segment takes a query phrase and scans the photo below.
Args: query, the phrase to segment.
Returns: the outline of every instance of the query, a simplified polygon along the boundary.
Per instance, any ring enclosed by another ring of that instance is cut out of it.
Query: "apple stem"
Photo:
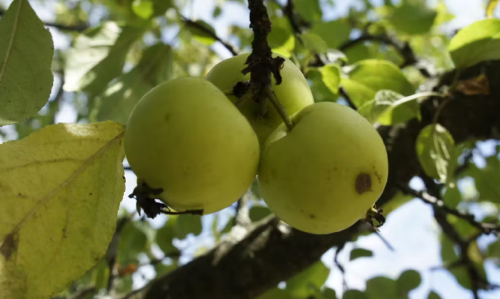
[[[287,127],[290,132],[294,128],[294,124],[288,115],[285,109],[285,108],[278,99],[274,92],[271,88],[266,88],[265,91],[266,95],[273,105],[278,112],[283,121]]]

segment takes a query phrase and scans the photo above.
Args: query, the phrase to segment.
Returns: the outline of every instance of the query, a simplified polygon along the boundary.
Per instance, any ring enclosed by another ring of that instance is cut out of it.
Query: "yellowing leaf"
[[[478,75],[480,76],[475,77],[465,80],[458,81],[456,88],[459,91],[467,95],[490,95],[490,86],[489,81],[487,76],[483,74]]]
[[[0,126],[14,123],[35,115],[46,103],[50,95],[53,79],[51,67],[53,52],[53,45],[51,35],[37,16],[27,0],[15,0],[0,20]]]
[[[123,146],[123,125],[110,122],[104,122],[90,125],[70,124],[59,124],[46,127],[19,141],[12,141],[0,145],[0,299],[18,299],[48,298],[82,275],[104,255],[114,232],[119,204],[124,192],[124,185],[122,161],[124,157]]]

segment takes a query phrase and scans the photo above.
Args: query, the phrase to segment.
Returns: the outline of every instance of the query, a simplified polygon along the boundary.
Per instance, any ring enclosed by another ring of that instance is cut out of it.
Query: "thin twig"
[[[337,247],[335,252],[334,259],[334,263],[342,273],[343,289],[344,292],[348,290],[348,286],[345,277],[345,270],[342,264],[338,261],[338,257],[340,253],[343,249],[346,243],[343,243],[343,244]]]
[[[135,212],[134,212],[125,217],[120,219],[115,230],[113,237],[108,247],[108,250],[106,254],[106,257],[109,270],[109,276],[107,286],[107,293],[110,295],[114,295],[114,290],[116,286],[116,279],[119,275],[118,270],[118,263],[116,262],[118,254],[119,246],[119,241],[121,234],[127,223],[133,219]]]
[[[286,5],[282,8],[283,13],[288,19],[292,28],[296,33],[300,34],[303,32],[302,31],[295,17],[295,9],[294,4],[292,0],[288,0]]]
[[[463,240],[460,235],[456,230],[453,225],[450,224],[446,218],[446,213],[438,208],[434,207],[435,218],[438,223],[441,227],[444,233],[455,243],[459,246],[460,250],[460,259],[457,264],[462,264],[466,269],[468,273],[469,277],[471,281],[471,290],[473,294],[475,299],[479,299],[478,291],[480,287],[480,281],[484,281],[468,254],[468,250],[470,243]]]
[[[433,204],[434,217],[445,235],[453,242],[459,246],[459,260],[453,263],[454,267],[464,266],[467,272],[471,282],[471,290],[475,299],[479,299],[479,289],[490,289],[494,287],[486,278],[481,275],[474,262],[469,255],[469,247],[478,239],[481,234],[477,234],[465,241],[460,234],[452,224],[448,221],[447,216],[449,213],[450,208],[444,209],[440,205]],[[440,195],[440,188],[433,179],[422,173],[421,177],[423,180],[425,185],[431,194],[428,194],[428,199],[436,202],[434,199],[442,202]]]
[[[389,250],[394,252],[395,250],[395,249],[385,237],[379,232],[375,230],[374,231],[376,235],[384,244]]]
[[[464,156],[464,160],[463,164],[457,167],[454,172],[454,176],[457,177],[465,171],[470,165],[471,160],[474,154],[474,150],[472,149],[467,149],[466,152]]]
[[[442,111],[446,105],[450,102],[450,97],[446,97],[441,103],[437,109],[434,115],[432,123],[435,124],[437,124]]]
[[[188,26],[198,29],[202,31],[214,39],[221,44],[234,56],[238,55],[238,51],[230,44],[227,42],[223,40],[212,31],[206,27],[201,24],[187,18],[181,15],[181,20]]]
[[[47,26],[56,28],[62,31],[69,31],[80,32],[84,31],[89,28],[87,25],[82,25],[84,24],[78,25],[67,25],[56,23],[49,22],[45,22],[43,23]],[[5,14],[5,10],[1,9],[0,10],[0,17],[1,17]]]
[[[339,92],[346,101],[349,107],[350,107],[355,110],[357,110],[357,108],[353,102],[352,101],[352,100],[343,87],[339,87]]]
[[[267,88],[266,91],[266,95],[280,115],[288,129],[290,131],[293,129],[294,125],[292,121],[289,117],[285,109],[285,108],[280,102],[273,91],[272,92],[271,88]]]
[[[397,183],[397,186],[405,193],[419,198],[426,203],[431,205],[436,208],[441,210],[447,214],[453,215],[461,219],[466,220],[470,224],[478,229],[482,232],[486,234],[490,234],[492,233],[496,235],[500,229],[500,227],[497,225],[486,223],[479,222],[474,219],[474,215],[466,213],[461,212],[455,209],[446,206],[442,200],[432,195],[425,191],[417,191],[404,184]]]

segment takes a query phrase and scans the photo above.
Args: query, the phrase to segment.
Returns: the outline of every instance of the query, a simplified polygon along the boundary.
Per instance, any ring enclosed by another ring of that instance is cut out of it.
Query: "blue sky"
[[[396,279],[402,271],[409,269],[418,270],[423,276],[423,284],[409,295],[413,299],[425,299],[430,289],[435,290],[444,299],[472,299],[472,294],[458,285],[453,277],[446,271],[430,271],[431,268],[441,265],[438,237],[440,228],[435,224],[430,208],[418,200],[413,200],[388,217],[387,222],[380,231],[396,250],[391,252],[375,235],[360,238],[356,243],[347,245],[343,252],[339,255],[339,261],[344,265],[346,272],[345,278],[348,286],[355,289],[364,289],[366,280],[375,276],[384,275]],[[227,29],[234,24],[248,27],[248,13],[245,7],[235,2],[226,2],[222,15],[215,21],[212,17],[215,0],[193,0],[191,6],[183,13],[188,17],[195,19],[202,19],[214,25],[217,34],[227,40]],[[443,30],[450,31],[464,27],[484,17],[484,8],[486,1],[474,0],[445,0],[449,10],[457,17],[444,26]],[[210,236],[210,228],[213,217],[219,217],[223,223],[235,212],[231,207],[215,215],[203,216],[204,231],[200,237],[190,237],[177,243],[187,254],[181,261],[187,263],[200,247],[211,248],[215,242]],[[333,263],[334,251],[330,250],[321,258],[332,271],[326,285],[335,289],[338,293],[342,293],[342,275]],[[324,19],[334,19],[346,13],[349,6],[357,1],[335,0],[336,5],[325,10]],[[135,186],[135,176],[130,172],[126,172],[127,188],[122,206],[131,211],[135,209],[135,202],[127,197]],[[77,117],[71,103],[67,102],[57,117],[57,122],[74,122]],[[374,253],[374,258],[363,258],[348,263],[350,249],[357,247],[369,249]],[[54,8],[45,6],[39,1],[30,1],[41,18],[52,22]],[[145,283],[141,274],[148,278],[154,278],[152,268],[146,267],[134,275],[134,287],[139,287]],[[54,37],[56,49],[68,47],[68,40],[56,30],[49,28]],[[491,281],[500,284],[500,270],[490,263],[486,263],[486,269]],[[213,45],[223,59],[231,56],[227,50],[218,44]],[[500,298],[500,291],[481,294],[483,299]],[[156,227],[161,227],[167,217],[158,217],[151,223]],[[415,180],[411,183],[414,188],[422,188],[421,181]],[[1,129],[10,132],[11,139],[16,137],[8,126]],[[481,240],[481,245],[490,242],[491,238],[486,237]],[[371,0],[375,4],[380,4],[383,0]],[[4,4],[10,4],[10,0],[0,0]],[[435,4],[438,0],[428,1]]]

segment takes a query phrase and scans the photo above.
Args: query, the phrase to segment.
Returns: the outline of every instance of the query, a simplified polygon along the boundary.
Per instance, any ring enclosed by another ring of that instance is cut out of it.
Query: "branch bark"
[[[285,109],[274,94],[271,78],[273,74],[277,85],[281,84],[282,79],[280,73],[284,60],[282,57],[273,58],[271,49],[268,44],[267,37],[271,30],[271,24],[263,0],[249,0],[250,20],[250,26],[254,33],[254,39],[252,42],[252,52],[248,57],[246,63],[248,65],[242,72],[245,74],[250,73],[250,92],[252,92],[253,100],[259,104],[263,113],[267,113],[267,101],[270,100],[281,117],[289,130],[293,130],[293,124],[287,114]]]
[[[436,209],[440,210],[446,214],[450,214],[462,219],[466,221],[471,225],[475,227],[483,233],[486,234],[494,233],[496,236],[500,228],[498,225],[488,223],[484,223],[476,221],[473,214],[465,213],[459,211],[455,209],[449,207],[444,204],[443,200],[437,197],[432,195],[425,191],[417,191],[412,189],[408,186],[404,185],[399,185],[400,189],[405,193],[413,196],[419,198],[426,203],[432,205]]]

